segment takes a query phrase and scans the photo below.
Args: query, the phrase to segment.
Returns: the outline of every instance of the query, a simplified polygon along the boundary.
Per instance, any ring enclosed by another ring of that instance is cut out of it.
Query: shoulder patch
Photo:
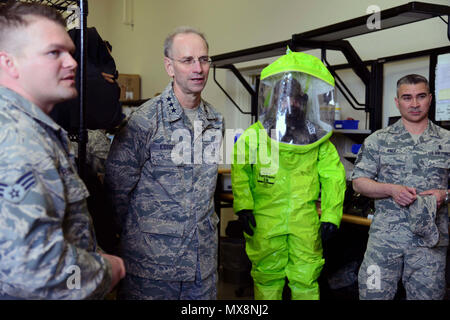
[[[14,203],[18,203],[22,201],[29,190],[36,182],[34,177],[31,171],[26,173],[19,178],[13,185],[9,185],[0,183],[0,199],[4,199],[9,202]]]

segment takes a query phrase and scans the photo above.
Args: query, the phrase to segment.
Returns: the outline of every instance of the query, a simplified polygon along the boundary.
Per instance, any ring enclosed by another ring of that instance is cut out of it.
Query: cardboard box
[[[135,74],[120,74],[120,72],[117,81],[121,89],[120,101],[133,100],[137,100],[141,99],[141,80],[139,75]]]

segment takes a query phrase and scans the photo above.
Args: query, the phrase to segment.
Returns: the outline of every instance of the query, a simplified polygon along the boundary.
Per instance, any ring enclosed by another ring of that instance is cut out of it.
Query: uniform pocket
[[[152,152],[151,156],[150,161],[152,168],[152,173],[155,179],[155,180],[159,181],[161,185],[174,185],[178,184],[183,183],[183,175],[182,173],[183,167],[175,165],[172,159],[170,150]]]
[[[139,225],[142,232],[153,234],[157,234],[175,237],[182,237],[184,233],[184,223],[173,221],[171,221],[160,219],[144,217],[139,219]]]
[[[150,261],[156,264],[163,265],[174,265],[179,255],[183,242],[184,228],[184,224],[180,222],[145,217],[139,219],[139,227],[144,239],[144,249]]]
[[[400,154],[381,154],[380,159],[380,171],[378,175],[379,177],[383,177],[387,180],[383,181],[378,181],[381,182],[398,183],[402,181],[405,176],[406,164],[406,155]]]
[[[449,168],[450,154],[446,153],[439,153],[433,152],[428,155],[428,159],[426,162],[426,170],[429,186],[429,188],[441,188],[447,185],[448,173]]]

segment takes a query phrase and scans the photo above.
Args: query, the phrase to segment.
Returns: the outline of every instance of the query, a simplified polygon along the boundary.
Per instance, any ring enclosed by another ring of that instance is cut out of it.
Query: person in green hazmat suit
[[[329,140],[332,133],[332,123],[334,116],[334,78],[318,58],[304,53],[287,51],[289,52],[262,70],[258,104],[260,120],[245,130],[234,145],[231,176],[234,199],[233,207],[243,224],[245,233],[247,254],[252,263],[252,275],[254,282],[254,299],[280,300],[287,276],[292,299],[319,299],[318,279],[324,264],[322,252],[322,240],[336,231],[341,222],[346,184],[345,171],[335,147]],[[320,194],[321,201],[321,215],[319,216],[316,204]]]

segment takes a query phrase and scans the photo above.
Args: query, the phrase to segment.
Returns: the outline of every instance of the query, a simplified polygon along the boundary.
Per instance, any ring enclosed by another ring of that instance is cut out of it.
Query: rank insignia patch
[[[23,200],[28,191],[35,183],[35,179],[31,171],[22,176],[17,180],[15,184],[11,185],[0,183],[0,199],[4,199],[8,201],[8,202],[17,203]]]

